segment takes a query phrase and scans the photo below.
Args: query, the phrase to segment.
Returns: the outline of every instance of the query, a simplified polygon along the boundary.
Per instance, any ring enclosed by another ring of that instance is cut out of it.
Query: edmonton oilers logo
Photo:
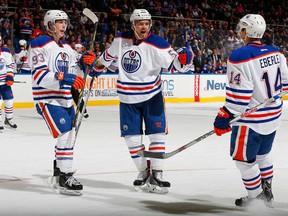
[[[122,67],[127,73],[133,73],[137,71],[141,65],[141,57],[138,52],[133,50],[128,50],[123,56],[121,61]]]
[[[55,64],[56,69],[59,71],[61,71],[65,73],[68,73],[69,69],[68,71],[69,65],[69,59],[68,54],[64,52],[60,52],[56,57]]]

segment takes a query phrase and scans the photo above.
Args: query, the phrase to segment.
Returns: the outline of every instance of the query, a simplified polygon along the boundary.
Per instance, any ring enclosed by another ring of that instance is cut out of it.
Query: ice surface
[[[198,215],[202,216],[215,215],[224,216],[245,215],[288,215],[288,148],[287,137],[288,119],[287,102],[285,102],[282,125],[277,134],[273,149],[274,167],[273,191],[275,198],[274,202],[275,208],[270,210],[261,205],[244,211],[237,209],[234,205],[234,199],[246,195],[239,173],[229,155],[229,134],[219,137],[213,135],[172,157],[165,160],[165,178],[171,182],[170,193],[163,195],[133,191],[132,183],[138,174],[130,157],[125,143],[119,134],[119,115],[117,106],[105,107],[87,107],[90,117],[82,122],[75,150],[74,166],[77,170],[75,177],[84,184],[83,196],[77,197],[60,195],[53,192],[46,182],[48,177],[52,174],[52,164],[54,157],[54,147],[55,143],[44,122],[33,109],[14,109],[15,117],[14,122],[18,124],[17,130],[6,129],[0,136],[0,216],[7,216],[65,216],[105,216],[127,216]],[[194,103],[192,104],[167,104],[167,116],[169,127],[169,133],[167,137],[167,152],[172,151],[211,130],[214,118],[221,103]],[[148,139],[144,138],[145,144],[148,144]]]

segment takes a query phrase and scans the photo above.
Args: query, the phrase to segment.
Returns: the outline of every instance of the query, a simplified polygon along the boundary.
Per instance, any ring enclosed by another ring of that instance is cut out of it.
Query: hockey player
[[[48,10],[44,17],[44,25],[47,31],[47,35],[40,36],[32,40],[28,55],[28,60],[32,73],[32,87],[33,97],[37,111],[44,119],[52,135],[57,140],[55,148],[54,172],[52,184],[59,189],[61,193],[65,194],[80,195],[83,188],[82,184],[74,178],[73,162],[74,146],[71,146],[71,138],[72,124],[75,114],[71,92],[71,85],[76,89],[84,88],[84,80],[80,75],[75,75],[80,73],[80,69],[76,63],[76,57],[74,51],[63,39],[69,20],[67,14],[60,10]]]
[[[236,30],[244,41],[245,46],[233,51],[228,59],[227,68],[226,99],[225,105],[221,108],[214,122],[214,131],[219,136],[232,130],[230,145],[230,154],[240,171],[243,183],[249,195],[235,200],[236,206],[246,207],[256,199],[263,201],[268,207],[272,207],[273,196],[272,191],[273,165],[271,154],[271,150],[276,131],[279,126],[283,103],[281,98],[263,108],[233,124],[231,129],[229,122],[236,115],[241,114],[283,90],[288,90],[288,71],[284,55],[280,53],[278,49],[261,43],[261,39],[266,29],[266,23],[262,16],[258,14],[247,14],[240,20]]]
[[[26,40],[21,39],[19,42],[20,48],[20,49],[16,51],[15,56],[15,62],[17,66],[17,72],[23,74],[31,74],[31,70],[29,64],[28,65],[27,52],[28,52],[27,48],[27,44]]]
[[[117,84],[117,91],[120,101],[120,121],[121,135],[125,140],[132,158],[139,172],[138,178],[134,181],[134,186],[144,188],[148,187],[149,191],[159,193],[167,193],[171,183],[163,179],[164,160],[158,159],[151,159],[151,167],[149,167],[146,158],[137,156],[137,152],[145,149],[142,139],[143,132],[150,138],[149,150],[155,152],[165,152],[165,137],[167,130],[164,101],[161,88],[161,80],[160,73],[162,69],[171,69],[172,67],[181,72],[187,72],[187,67],[192,61],[193,55],[191,50],[185,47],[178,50],[178,52],[174,51],[165,39],[150,33],[152,22],[150,13],[144,9],[135,9],[130,18],[132,31],[123,32],[118,34],[115,38],[111,46],[106,49],[100,57],[95,61],[95,54],[90,52],[91,58],[90,65],[95,67],[93,69],[101,71],[105,65],[106,68],[113,62],[118,68],[119,72]],[[89,57],[86,54],[83,58],[88,62]],[[145,131],[142,125],[143,121],[145,124]]]
[[[16,129],[17,125],[12,121],[13,115],[13,98],[14,98],[11,86],[14,84],[14,60],[8,48],[2,47],[2,38],[0,35],[0,60],[1,58],[0,65],[0,132],[4,130],[2,119],[2,100],[4,101],[5,109],[5,117],[4,124],[11,128]]]

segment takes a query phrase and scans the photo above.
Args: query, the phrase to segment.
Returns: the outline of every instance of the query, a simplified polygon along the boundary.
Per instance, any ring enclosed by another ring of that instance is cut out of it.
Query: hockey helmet
[[[44,25],[47,30],[49,30],[48,22],[49,23],[50,21],[52,25],[55,25],[56,20],[66,20],[68,23],[69,21],[68,15],[63,11],[61,10],[50,10],[48,11],[47,11],[44,17]]]
[[[75,43],[75,49],[78,49],[83,47],[82,44],[77,43],[76,45]]]
[[[26,40],[22,39],[20,40],[19,41],[19,45],[21,46],[25,46],[25,48],[27,44]]]
[[[235,30],[237,34],[239,34],[241,30],[245,28],[246,30],[246,35],[251,38],[262,38],[264,33],[266,29],[266,23],[264,19],[261,15],[257,14],[248,14],[243,17],[240,20]]]
[[[135,20],[149,20],[150,22],[150,27],[152,26],[152,22],[151,15],[146,9],[134,9],[134,10],[130,17],[130,22],[133,24],[131,25],[135,25]]]

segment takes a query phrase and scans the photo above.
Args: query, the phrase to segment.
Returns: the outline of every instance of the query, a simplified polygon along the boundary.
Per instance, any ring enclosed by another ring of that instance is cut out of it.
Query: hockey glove
[[[97,77],[107,68],[103,65],[102,65],[98,57],[96,60],[96,63],[94,67],[90,70],[88,70],[88,72],[89,76],[93,77]]]
[[[89,51],[85,53],[84,53],[81,58],[81,59],[85,64],[89,66],[89,68],[93,68],[95,66],[96,62],[96,56],[94,52],[90,51]]]
[[[234,116],[225,106],[221,108],[220,109],[215,119],[214,124],[214,130],[217,136],[221,136],[221,135],[231,131],[232,130],[229,123],[230,123],[230,119],[231,121],[234,117]]]
[[[61,72],[56,72],[55,74],[55,78],[60,81],[60,84],[61,86],[65,84],[68,85],[72,86],[76,89],[80,89],[84,87],[85,82],[83,78],[80,76],[74,75],[76,74],[72,74]]]
[[[27,57],[25,56],[21,58],[20,61],[25,62],[27,59]]]
[[[188,48],[187,47],[184,47],[180,48],[177,50],[179,62],[183,65],[187,65],[191,64],[193,59],[193,55],[192,51]]]
[[[14,73],[10,72],[7,72],[5,81],[7,86],[12,86],[14,83]]]

